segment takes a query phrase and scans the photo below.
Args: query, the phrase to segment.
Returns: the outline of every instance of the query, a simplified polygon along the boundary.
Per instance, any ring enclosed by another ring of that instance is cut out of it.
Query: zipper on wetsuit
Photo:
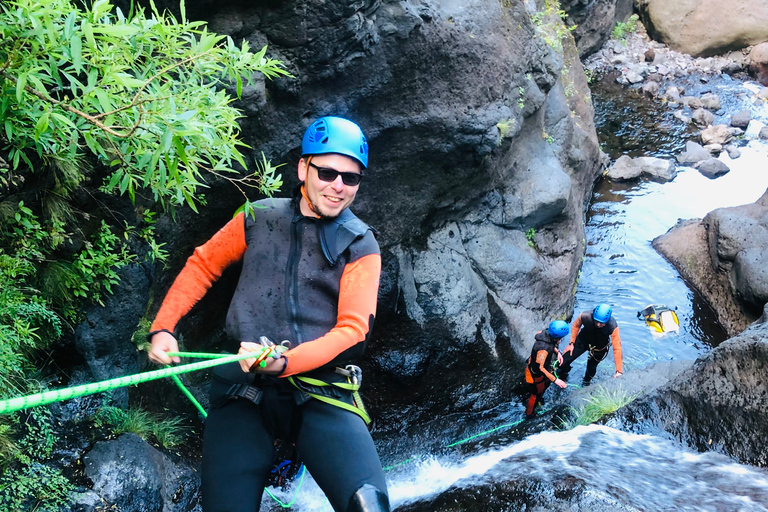
[[[297,345],[304,341],[302,337],[298,323],[298,269],[301,252],[301,228],[300,223],[304,217],[300,215],[295,215],[292,221],[290,248],[287,264],[286,281],[286,285],[290,327]]]

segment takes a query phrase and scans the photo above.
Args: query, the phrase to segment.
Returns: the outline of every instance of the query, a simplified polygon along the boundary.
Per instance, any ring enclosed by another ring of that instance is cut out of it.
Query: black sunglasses
[[[325,167],[320,167],[310,162],[309,165],[317,170],[318,178],[325,182],[334,182],[338,176],[341,176],[343,184],[349,186],[355,186],[360,184],[363,174],[351,172],[341,172],[331,168]]]

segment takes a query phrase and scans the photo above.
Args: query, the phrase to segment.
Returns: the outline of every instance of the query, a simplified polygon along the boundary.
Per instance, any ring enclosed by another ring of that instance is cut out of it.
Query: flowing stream
[[[386,467],[392,508],[415,506],[414,510],[440,510],[428,507],[433,498],[452,488],[469,489],[493,481],[535,481],[550,485],[563,477],[584,484],[594,503],[620,503],[622,510],[663,511],[768,511],[768,471],[741,464],[716,453],[696,453],[668,439],[627,433],[605,426],[578,427],[572,430],[502,436],[512,428],[522,424],[521,404],[511,402],[473,419],[439,418],[427,429],[402,435],[408,440],[378,440]],[[706,303],[684,283],[673,267],[651,247],[651,240],[669,230],[680,219],[700,218],[716,208],[752,203],[768,189],[768,143],[740,141],[741,157],[732,161],[724,152],[721,158],[732,170],[718,179],[708,179],[693,168],[681,167],[673,182],[597,183],[587,217],[587,249],[578,286],[574,313],[591,308],[602,301],[611,304],[620,327],[626,373],[662,360],[694,359],[727,338]],[[603,148],[614,159],[621,154],[669,157],[682,148],[688,128],[676,125],[669,112],[658,114],[658,104],[643,111],[634,105],[616,103],[615,95],[602,98],[596,93],[598,133],[602,128],[601,140],[623,145]],[[331,511],[322,493],[309,476],[297,478],[287,491],[275,490],[275,497],[298,511]],[[677,307],[681,330],[656,339],[636,314],[650,303]],[[706,84],[721,95],[725,106],[717,122],[724,123],[749,100],[748,88],[725,77],[720,84]],[[446,449],[452,441],[480,431],[490,433],[498,430],[492,443],[479,443],[464,450]],[[610,355],[599,367],[594,382],[611,378],[614,363]],[[768,105],[752,105],[753,118],[768,124]],[[586,363],[584,356],[575,365],[571,376],[580,377]],[[265,496],[263,510],[280,510],[278,503]],[[639,120],[642,126],[634,132],[625,125]],[[421,448],[419,456],[408,456],[416,446]],[[398,452],[398,441],[405,447]]]

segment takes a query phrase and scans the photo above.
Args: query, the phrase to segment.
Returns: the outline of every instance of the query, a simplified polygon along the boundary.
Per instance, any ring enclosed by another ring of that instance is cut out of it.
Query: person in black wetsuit
[[[571,341],[563,352],[563,362],[560,367],[559,372],[563,380],[567,380],[573,361],[587,351],[589,355],[583,385],[589,385],[596,372],[598,364],[607,356],[609,343],[613,349],[616,372],[613,377],[620,377],[623,373],[623,358],[618,325],[612,314],[612,308],[607,304],[599,304],[591,311],[584,311],[574,320],[571,332]]]
[[[568,323],[561,320],[551,321],[547,329],[540,331],[535,335],[535,339],[531,354],[527,362],[525,373],[530,395],[527,400],[525,412],[527,417],[532,417],[537,403],[552,382],[563,389],[568,385],[554,374],[554,361],[562,361],[562,357],[559,352],[558,347],[560,340],[569,333]]]
[[[203,245],[196,248],[165,297],[151,329],[150,360],[169,365],[173,359],[166,353],[179,350],[174,331],[179,320],[199,301],[227,267],[242,260],[240,278],[227,315],[226,328],[231,352],[254,353],[254,357],[216,369],[210,392],[211,409],[205,424],[202,470],[202,503],[204,512],[259,512],[263,489],[273,463],[276,439],[291,443],[336,512],[389,512],[387,488],[381,464],[366,424],[368,419],[357,394],[347,387],[358,384],[361,372],[352,363],[359,361],[368,342],[374,319],[381,266],[380,252],[372,229],[349,211],[368,165],[368,144],[360,128],[350,120],[326,116],[312,123],[305,133],[297,171],[300,183],[292,198],[261,200],[254,209],[254,217],[239,214]],[[288,340],[291,348],[280,347],[262,368],[256,358],[264,345],[256,343],[263,336],[273,341]]]

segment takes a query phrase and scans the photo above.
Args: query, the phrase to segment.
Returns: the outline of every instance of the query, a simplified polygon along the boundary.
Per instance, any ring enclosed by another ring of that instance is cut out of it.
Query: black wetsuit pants
[[[301,460],[337,512],[346,512],[351,496],[365,484],[370,484],[386,493],[386,483],[378,454],[364,421],[354,413],[312,398],[300,405],[296,404],[295,393],[273,387],[264,389],[262,400],[257,405],[243,398],[231,399],[212,409],[206,421],[204,436],[202,472],[202,499],[204,512],[255,512],[259,511],[264,487],[273,464],[275,439],[293,441]]]
[[[563,363],[557,370],[558,377],[566,381],[571,368],[571,363],[585,352],[589,352],[584,380],[588,384],[595,375],[598,364],[607,356],[608,350],[607,346],[600,350],[589,350],[589,347],[578,336],[575,341],[573,351],[568,353],[563,353]]]

